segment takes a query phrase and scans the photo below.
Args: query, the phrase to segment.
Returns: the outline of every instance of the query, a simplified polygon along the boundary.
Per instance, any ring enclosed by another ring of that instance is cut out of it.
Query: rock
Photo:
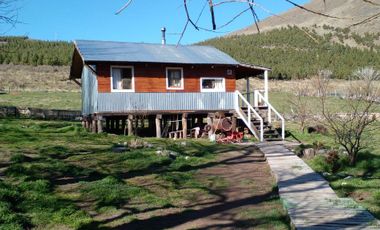
[[[325,177],[331,176],[331,173],[327,172],[323,172],[322,174],[324,178]]]
[[[119,153],[127,151],[128,149],[126,146],[122,145],[117,145],[113,147],[112,150],[114,152]]]
[[[156,153],[158,156],[162,156],[166,157],[169,156],[169,152],[166,150],[157,150]]]
[[[170,151],[169,154],[168,154],[171,159],[176,159],[180,154],[176,152],[172,151]]]
[[[323,149],[318,150],[316,151],[316,155],[326,155],[327,154],[327,150]]]
[[[308,148],[303,150],[303,155],[305,158],[309,158],[309,159],[314,157],[315,155],[315,150],[312,148]]]

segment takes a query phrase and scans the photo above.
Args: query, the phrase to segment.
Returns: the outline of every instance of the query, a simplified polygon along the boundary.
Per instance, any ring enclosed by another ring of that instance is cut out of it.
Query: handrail
[[[282,125],[282,131],[281,135],[283,140],[285,139],[285,120],[281,114],[271,105],[259,91],[255,91],[255,94],[258,95],[258,98],[265,102],[265,103],[268,108],[268,122],[271,123],[271,111],[270,113],[271,109],[277,116],[281,121]]]
[[[236,90],[235,92],[236,96],[235,107],[236,111],[246,124],[251,131],[255,136],[258,139],[262,142],[263,140],[264,142],[264,124],[263,119],[259,114],[251,105],[240,92]],[[252,111],[255,116],[260,122],[260,138],[258,135],[252,127],[251,117],[252,113],[251,115]],[[239,96],[242,101],[247,106],[248,112],[247,117],[248,115],[247,120],[245,120],[245,116],[240,112],[241,109],[239,105]]]

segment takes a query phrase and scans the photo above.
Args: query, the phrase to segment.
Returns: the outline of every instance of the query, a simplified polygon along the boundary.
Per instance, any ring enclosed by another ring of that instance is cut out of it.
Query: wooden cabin
[[[85,126],[95,132],[103,131],[146,136],[168,137],[169,133],[178,132],[178,137],[186,138],[191,134],[191,129],[213,122],[216,113],[230,117],[235,128],[246,128],[257,138],[262,141],[274,136],[275,130],[274,121],[279,119],[282,132],[278,137],[284,137],[284,121],[280,114],[270,105],[268,98],[268,74],[269,68],[259,66],[240,63],[228,55],[213,47],[192,45],[184,46],[138,43],[95,41],[77,40],[75,46],[70,74],[70,79],[74,80],[81,79],[80,83],[82,88],[82,108],[83,122]],[[248,77],[263,76],[265,83],[264,89],[250,89]],[[236,80],[246,78],[247,87],[244,95],[236,90]]]

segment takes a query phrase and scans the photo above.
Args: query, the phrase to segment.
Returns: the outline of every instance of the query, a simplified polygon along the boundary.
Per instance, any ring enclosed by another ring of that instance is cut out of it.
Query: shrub
[[[332,169],[331,165],[326,162],[326,157],[321,155],[317,155],[311,160],[309,162],[314,170],[318,172],[331,172],[332,170]]]
[[[334,173],[338,171],[340,167],[340,161],[339,163],[340,158],[338,152],[334,150],[330,151],[329,151],[326,158],[326,163],[330,165],[331,167],[331,172]]]

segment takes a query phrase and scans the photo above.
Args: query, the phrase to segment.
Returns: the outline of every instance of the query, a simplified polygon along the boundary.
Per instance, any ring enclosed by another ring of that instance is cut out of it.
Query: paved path
[[[284,147],[283,142],[269,142],[267,143],[261,143],[257,145],[265,155],[278,184],[279,193],[287,209],[292,222],[296,229],[380,229],[379,222],[367,211],[356,204],[352,199],[346,198],[339,198],[331,188],[328,183],[323,177],[316,173],[301,159]]]

